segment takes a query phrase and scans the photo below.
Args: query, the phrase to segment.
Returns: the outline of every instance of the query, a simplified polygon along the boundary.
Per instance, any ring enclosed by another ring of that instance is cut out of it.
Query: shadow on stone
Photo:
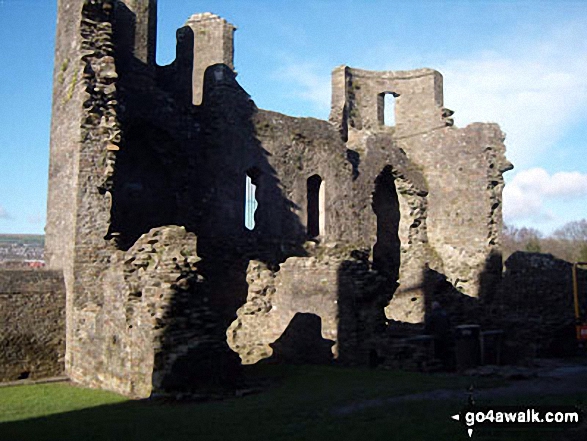
[[[328,364],[333,360],[332,348],[336,342],[322,337],[322,320],[318,315],[310,313],[296,313],[283,333],[274,343],[270,344],[274,354],[265,363],[303,364]]]
[[[102,256],[108,256],[96,284],[91,275],[99,270],[99,264],[81,266],[75,276],[84,287],[84,301],[76,300],[73,320],[80,320],[74,346],[69,347],[79,364],[80,378],[99,376],[99,386],[135,397],[154,395],[229,396],[242,386],[242,370],[238,355],[230,349],[226,340],[226,331],[247,299],[247,265],[252,258],[261,261],[273,269],[292,255],[304,256],[305,228],[295,213],[298,208],[284,193],[283,186],[258,136],[258,125],[265,123],[263,114],[236,80],[236,73],[227,64],[212,64],[202,71],[202,104],[193,105],[191,84],[194,65],[194,30],[187,26],[178,31],[176,60],[168,66],[161,67],[138,58],[133,27],[140,21],[124,3],[117,1],[113,17],[97,7],[84,7],[85,20],[92,25],[98,19],[113,26],[112,43],[121,47],[122,56],[116,59],[116,116],[121,134],[118,144],[109,154],[109,176],[99,195],[109,198],[109,216],[99,217],[108,223]],[[256,199],[259,205],[252,230],[245,228],[246,178],[249,170],[255,170]],[[95,323],[100,337],[89,336],[87,323]],[[86,43],[100,47],[102,41]],[[82,343],[94,338],[93,345]]]

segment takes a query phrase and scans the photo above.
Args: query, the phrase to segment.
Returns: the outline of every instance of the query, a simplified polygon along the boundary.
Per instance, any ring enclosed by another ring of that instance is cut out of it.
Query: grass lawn
[[[64,384],[54,384],[0,388],[0,440],[221,440],[458,440],[469,439],[463,426],[450,419],[466,402],[465,389],[472,380],[455,376],[429,375],[392,371],[314,367],[253,366],[249,375],[274,379],[273,385],[262,392],[244,397],[205,403],[188,402],[174,403],[147,400],[131,401],[112,393],[85,389]],[[462,400],[407,402],[377,406],[343,415],[333,412],[336,408],[370,399],[389,397],[439,388],[457,388],[463,390]],[[513,438],[503,437],[493,438],[475,434],[476,439],[553,440],[551,433],[515,433]],[[545,397],[545,404],[576,404],[578,397]],[[476,387],[497,385],[495,379],[477,382]]]

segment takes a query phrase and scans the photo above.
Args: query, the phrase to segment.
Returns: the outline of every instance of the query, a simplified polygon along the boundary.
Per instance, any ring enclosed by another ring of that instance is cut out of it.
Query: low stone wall
[[[509,257],[505,264],[505,270],[501,292],[492,303],[490,314],[499,327],[506,331],[505,358],[519,358],[522,354],[528,357],[541,356],[563,356],[573,354],[576,347],[574,307],[572,281],[572,264],[547,254],[516,252]],[[583,314],[587,303],[587,271],[579,269],[578,276],[581,309]]]
[[[497,283],[493,280],[484,280],[482,284],[492,285],[498,288],[493,291],[487,290],[485,295],[473,298],[459,292],[447,280],[445,276],[430,269],[424,274],[422,288],[425,296],[427,314],[433,301],[438,301],[447,312],[453,326],[477,324],[485,334],[485,364],[524,364],[538,357],[561,357],[575,355],[577,346],[575,323],[572,278],[572,264],[548,254],[516,252],[506,262],[502,279]],[[421,335],[424,331],[423,326],[390,320],[387,327],[387,335],[382,340],[378,350],[385,366],[410,370],[432,370],[436,367]],[[583,321],[587,310],[587,271],[579,269],[578,274],[579,302]]]
[[[63,374],[65,349],[65,288],[62,274],[57,271],[33,270],[0,270],[0,382],[11,381],[28,378],[32,379],[50,377]]]

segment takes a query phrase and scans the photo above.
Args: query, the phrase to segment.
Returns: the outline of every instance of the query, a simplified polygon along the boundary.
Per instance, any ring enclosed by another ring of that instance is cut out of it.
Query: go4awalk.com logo
[[[472,437],[474,430],[487,428],[496,429],[524,430],[533,429],[566,429],[576,427],[580,425],[584,417],[583,411],[575,406],[479,406],[469,405],[457,414],[451,416],[452,419],[458,421],[465,426],[469,437]]]

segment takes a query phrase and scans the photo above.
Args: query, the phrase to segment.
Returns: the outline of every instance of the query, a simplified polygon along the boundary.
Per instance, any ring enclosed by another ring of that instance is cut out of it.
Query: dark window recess
[[[322,180],[319,175],[314,175],[307,179],[307,233],[309,237],[316,237],[320,235],[320,208],[321,203],[320,198]]]
[[[372,207],[376,215],[377,223],[377,240],[373,248],[373,267],[383,274],[395,280],[399,278],[400,256],[400,241],[398,232],[400,219],[399,201],[394,180],[392,173],[391,167],[387,166],[383,170],[377,177],[375,181],[375,188],[372,198]]]

